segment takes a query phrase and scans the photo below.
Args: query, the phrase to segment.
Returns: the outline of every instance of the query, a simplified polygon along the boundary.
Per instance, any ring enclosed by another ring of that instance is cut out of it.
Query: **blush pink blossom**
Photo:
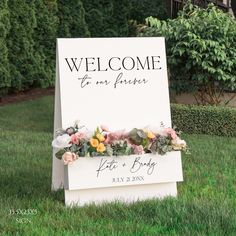
[[[137,146],[139,145],[132,145],[132,146],[134,150],[134,154],[135,154],[139,155],[144,153],[143,146],[141,145]]]
[[[78,132],[75,134],[78,138],[78,139],[82,140],[80,139],[86,139],[87,137],[88,136],[84,133],[82,132]]]
[[[110,144],[111,144],[115,142],[120,140],[124,140],[127,139],[128,135],[129,134],[125,133],[122,129],[122,131],[118,131],[109,133],[106,135],[105,136],[105,142],[103,143]]]
[[[72,134],[71,137],[71,143],[74,144],[79,144],[79,139],[77,135],[76,134]]]
[[[62,159],[64,163],[64,165],[67,165],[71,163],[77,159],[77,157],[75,153],[69,152],[65,152],[62,157]]]
[[[165,128],[165,132],[169,135],[170,135],[172,139],[176,139],[178,137],[175,131],[176,130],[174,130],[171,128]]]
[[[79,140],[84,139],[86,139],[86,134],[81,132],[77,132],[77,133],[71,135],[71,143],[74,144],[79,144]]]

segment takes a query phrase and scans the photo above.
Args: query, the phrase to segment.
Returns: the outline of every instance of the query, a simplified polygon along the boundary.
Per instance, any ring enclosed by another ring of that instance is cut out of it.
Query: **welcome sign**
[[[80,39],[57,39],[57,71],[55,105],[54,129],[70,127],[78,118],[87,128],[92,130],[100,124],[106,124],[111,130],[130,130],[135,127],[142,128],[146,126],[157,127],[163,124],[167,127],[171,127],[171,122],[169,98],[166,59],[164,38],[84,38]],[[176,193],[176,181],[182,181],[181,157],[179,152],[174,152],[171,159],[164,157],[171,167],[171,161],[178,166],[177,170],[168,168],[164,162],[153,155],[149,160],[142,157],[119,157],[111,159],[101,158],[82,158],[64,169],[62,162],[53,157],[53,190],[64,186],[68,202],[79,198],[83,199],[82,194],[88,194],[84,191],[96,191],[97,198],[91,200],[103,199],[100,191],[109,191],[112,187],[114,192],[123,186],[118,195],[116,193],[113,197],[120,196],[129,190],[124,189],[136,185],[152,185],[156,183],[174,183],[175,190],[171,191]],[[166,177],[161,174],[160,167],[165,169]],[[151,175],[147,171],[148,167],[153,168]],[[132,166],[138,170],[132,174]],[[139,192],[144,189],[135,189]]]

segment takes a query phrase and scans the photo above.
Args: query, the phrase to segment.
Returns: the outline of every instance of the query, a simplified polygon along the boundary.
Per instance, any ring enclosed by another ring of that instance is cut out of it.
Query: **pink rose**
[[[64,165],[70,164],[71,163],[77,159],[77,157],[75,153],[69,152],[65,152],[62,157],[62,159],[64,163]]]
[[[72,134],[71,137],[71,143],[74,144],[79,144],[79,139],[77,135],[76,134]]]
[[[106,138],[104,143],[109,144],[111,144],[115,142],[115,141],[124,140],[128,137],[127,133],[126,133],[122,130],[123,131],[118,131],[109,133],[104,137]]]
[[[77,136],[79,140],[84,139],[88,138],[87,137],[85,133],[81,132],[77,132],[75,135]]]
[[[103,125],[99,126],[101,127],[102,131],[107,132],[109,132],[109,130],[107,126]]]
[[[171,128],[165,128],[165,132],[169,135],[170,135],[172,139],[176,139],[178,137],[175,131],[176,130],[174,130]]]
[[[71,135],[71,143],[74,144],[79,144],[79,140],[84,139],[86,139],[86,134],[81,132],[77,132],[77,133]]]
[[[118,140],[118,135],[115,133],[107,133],[109,134],[105,135],[105,139],[104,143],[107,144],[111,144],[116,141]]]
[[[135,154],[139,155],[144,153],[143,146],[141,145],[137,146],[139,145],[132,145],[132,146],[134,150],[134,154]]]

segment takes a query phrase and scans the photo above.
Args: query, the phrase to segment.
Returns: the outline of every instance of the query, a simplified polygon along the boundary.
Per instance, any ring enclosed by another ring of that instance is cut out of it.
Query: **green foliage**
[[[147,134],[141,129],[133,128],[135,129],[132,129],[129,133],[129,137],[132,143],[134,143],[136,145],[140,145],[144,144],[147,138]]]
[[[9,13],[7,4],[7,0],[2,0],[0,3],[0,97],[6,93],[7,93],[8,89],[10,86],[10,76],[9,71],[8,52],[6,38],[10,28],[9,19]]]
[[[160,0],[155,1],[151,0],[146,0],[142,1],[136,0],[126,1],[128,0],[119,0],[121,1],[114,0],[83,0],[83,4],[86,12],[86,20],[92,37],[115,37],[136,36],[134,32],[130,32],[129,25],[129,20],[133,20],[139,23],[143,22],[146,17],[151,16],[157,17],[161,19],[167,19],[167,10],[165,2],[166,1]],[[131,30],[134,31],[132,27]]]
[[[31,0],[16,1],[10,0],[2,0],[0,4],[0,52],[1,56],[0,61],[0,96],[4,95],[9,92],[17,92],[26,90],[32,87],[48,87],[54,85],[55,69],[55,46],[57,37],[114,37],[131,35],[128,21],[132,18],[139,21],[148,15],[158,16],[155,13],[163,10],[163,3],[161,7],[154,1],[145,0],[145,2],[135,0],[131,1],[123,0],[71,0]],[[134,37],[136,32],[131,33]]]
[[[129,1],[125,0],[115,1],[117,0],[84,0],[83,3],[86,13],[86,20],[92,37],[111,37],[124,36],[128,36],[128,18],[130,9],[130,5]]]
[[[65,152],[65,150],[62,150],[58,151],[55,155],[58,159],[62,159],[62,157]]]
[[[9,0],[8,5],[10,12],[10,22],[11,26],[7,39],[8,46],[9,56],[11,83],[11,90],[23,90],[33,86],[34,82],[37,80],[36,75],[38,68],[37,62],[34,53],[34,43],[33,38],[34,28],[36,27],[35,8],[34,1],[24,0],[21,1]]]
[[[111,145],[111,147],[110,154],[112,149],[112,154],[113,156],[117,156],[130,155],[134,153],[133,150],[132,146],[129,145],[127,141],[122,141],[124,140],[120,141],[119,141],[114,144]]]
[[[171,143],[171,139],[168,137],[161,136],[157,138],[152,144],[150,148],[150,149],[152,152],[153,153],[157,153],[161,155],[165,155],[164,154],[171,151],[172,150]]]
[[[137,0],[130,0],[131,6],[130,15],[130,19],[135,20],[139,23],[144,23],[145,19],[146,18],[150,16],[163,20],[168,18],[167,11],[166,1],[160,0],[141,0],[143,1]]]
[[[192,91],[196,92],[196,97],[199,103],[204,104],[221,104],[220,96],[224,89],[232,90],[236,90],[236,50],[235,46],[236,38],[236,22],[231,16],[218,9],[213,5],[209,5],[207,9],[202,9],[189,4],[181,11],[177,19],[162,21],[152,18],[148,18],[147,22],[150,27],[147,27],[141,35],[146,36],[162,36],[166,37],[167,47],[168,63],[170,71],[171,86],[177,92],[187,92]]]
[[[58,37],[87,37],[90,35],[88,29],[87,25],[85,21],[85,12],[81,0],[58,0],[58,12],[59,22]]]
[[[37,26],[34,31],[35,52],[35,56],[37,60],[38,64],[37,72],[36,76],[37,78],[36,85],[40,87],[46,87],[54,85],[55,75],[55,57],[56,41],[58,25],[58,17],[56,16],[57,12],[57,4],[55,0],[53,0],[48,2],[40,0],[42,1],[36,1],[35,4],[36,11],[35,12],[36,16]]]
[[[189,105],[171,104],[172,123],[185,133],[208,134],[212,135],[227,136],[236,137],[236,109],[234,108],[213,106],[203,106]]]

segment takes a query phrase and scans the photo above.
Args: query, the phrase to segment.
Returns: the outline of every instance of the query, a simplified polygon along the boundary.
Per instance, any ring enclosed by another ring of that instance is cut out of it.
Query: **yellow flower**
[[[103,135],[99,133],[97,134],[96,135],[96,136],[100,142],[106,141],[105,140],[105,139]]]
[[[106,149],[106,148],[103,143],[100,143],[97,148],[97,152],[100,152],[101,153],[105,151]]]
[[[98,148],[99,142],[97,139],[91,138],[90,141],[91,146],[96,148],[97,146]]]
[[[147,132],[147,136],[150,140],[151,139],[155,138],[155,136],[152,132],[148,131],[150,132]]]

